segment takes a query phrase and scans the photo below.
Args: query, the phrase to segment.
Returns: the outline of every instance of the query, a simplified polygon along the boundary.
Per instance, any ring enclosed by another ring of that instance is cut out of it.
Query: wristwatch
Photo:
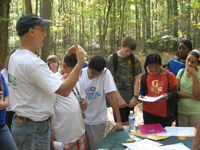
[[[132,95],[137,99],[138,99],[138,95]]]

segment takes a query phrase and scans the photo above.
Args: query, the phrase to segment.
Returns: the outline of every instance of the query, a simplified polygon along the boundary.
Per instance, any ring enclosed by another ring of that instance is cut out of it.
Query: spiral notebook
[[[162,133],[166,132],[164,128],[162,127],[160,123],[155,123],[157,124],[150,124],[142,125],[138,125],[139,128],[142,135],[150,135],[155,134]]]

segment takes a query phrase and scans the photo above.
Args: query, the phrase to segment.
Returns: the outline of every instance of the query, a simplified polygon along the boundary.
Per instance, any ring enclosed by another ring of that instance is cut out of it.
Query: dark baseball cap
[[[19,19],[17,22],[16,28],[19,36],[23,35],[24,34],[29,31],[30,28],[34,28],[37,25],[41,25],[46,26],[51,24],[52,22],[52,20],[43,19],[40,17],[36,15],[32,14],[23,14]]]

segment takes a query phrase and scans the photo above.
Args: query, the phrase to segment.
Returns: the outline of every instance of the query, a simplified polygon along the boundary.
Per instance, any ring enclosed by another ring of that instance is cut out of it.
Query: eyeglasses
[[[44,34],[45,32],[45,30],[43,29],[34,28],[32,29],[39,30],[41,30]]]

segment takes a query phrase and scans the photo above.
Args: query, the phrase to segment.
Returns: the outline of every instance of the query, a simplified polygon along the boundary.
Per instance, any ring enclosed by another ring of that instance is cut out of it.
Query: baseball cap
[[[19,19],[17,22],[16,28],[19,36],[20,36],[26,33],[26,31],[27,33],[29,29],[35,27],[37,25],[41,25],[46,26],[51,24],[52,22],[52,20],[43,19],[40,17],[36,15],[32,14],[23,14]]]

